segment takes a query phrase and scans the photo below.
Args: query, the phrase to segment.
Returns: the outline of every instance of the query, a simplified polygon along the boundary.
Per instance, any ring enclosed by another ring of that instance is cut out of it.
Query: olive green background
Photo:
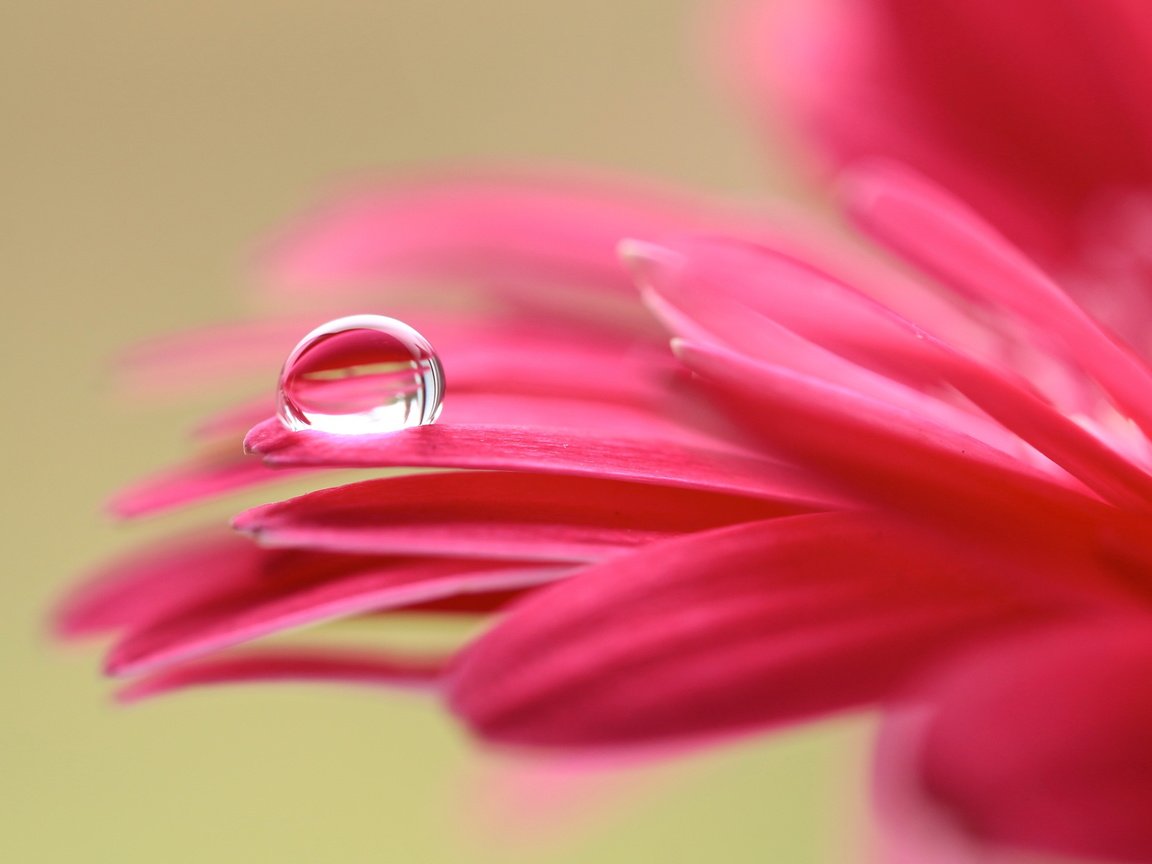
[[[101,514],[102,501],[119,485],[180,456],[188,423],[210,403],[143,408],[116,392],[109,367],[117,353],[137,339],[243,313],[247,258],[254,243],[336,183],[435,162],[486,159],[592,163],[661,176],[749,198],[786,185],[777,155],[756,141],[701,68],[698,4],[682,0],[330,0],[68,1],[40,0],[0,6],[0,272],[3,282],[3,570],[0,599],[4,707],[0,730],[0,860],[15,862],[559,862],[841,862],[858,856],[864,725],[840,722],[721,750],[665,767],[611,795],[612,805],[557,832],[510,831],[478,816],[476,776],[488,763],[432,702],[361,690],[280,686],[190,693],[126,709],[112,704],[96,648],[53,646],[43,623],[55,597],[93,563],[178,524],[225,517],[239,506],[228,501],[182,517],[115,526]],[[554,812],[562,829],[566,811],[584,811],[579,800]]]

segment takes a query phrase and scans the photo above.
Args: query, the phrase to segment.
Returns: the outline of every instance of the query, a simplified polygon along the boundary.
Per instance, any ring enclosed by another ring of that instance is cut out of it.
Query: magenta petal
[[[588,177],[458,177],[404,185],[356,196],[329,207],[277,245],[268,260],[271,277],[286,286],[418,276],[458,277],[481,281],[574,286],[630,292],[630,283],[616,260],[616,245],[623,236],[649,237],[726,221],[698,205],[663,193]]]
[[[819,507],[835,504],[842,499],[787,465],[769,460],[701,449],[664,441],[620,438],[556,429],[489,425],[428,425],[385,435],[342,437],[313,432],[289,433],[275,420],[258,425],[249,433],[245,446],[275,466],[385,467],[394,466],[524,471],[625,480],[749,496]]]
[[[356,579],[360,574],[406,566],[404,561],[391,557],[263,548],[244,537],[222,532],[197,531],[144,548],[124,558],[111,562],[68,596],[55,615],[55,627],[62,636],[76,638],[114,631],[139,632],[158,622],[192,617],[199,609],[260,603],[279,592],[288,594],[342,579]],[[510,561],[430,561],[422,572],[416,562],[407,561],[410,576],[423,572],[431,580],[402,598],[402,579],[396,582],[397,594],[405,608],[454,613],[492,612],[531,587],[511,576],[508,585],[489,587],[478,581],[454,583],[439,576],[471,567],[477,571],[512,568]]]
[[[994,486],[1028,488],[1040,504],[1046,497],[1052,502],[1075,503],[1058,479],[1041,474],[1027,464],[951,428],[840,387],[717,348],[677,343],[676,351],[692,369],[712,381],[717,396],[739,407],[745,424],[778,445],[811,458],[827,459],[847,470],[866,472],[899,491],[914,491],[916,482],[932,487],[935,480],[954,483],[957,489],[970,484],[978,495],[980,485],[1000,479]]]
[[[163,614],[168,609],[195,605],[217,593],[234,589],[258,578],[262,564],[273,555],[245,538],[221,531],[198,531],[143,548],[102,568],[68,596],[55,614],[55,627],[62,636],[77,638],[120,629]]]
[[[619,435],[631,439],[630,450],[636,450],[641,440],[660,439],[668,452],[738,454],[742,447],[728,438],[732,434],[719,417],[660,379],[656,372],[648,381],[636,376],[632,381],[603,386],[598,394],[588,395],[597,385],[585,379],[584,396],[579,385],[560,396],[510,392],[454,392],[445,407],[440,426],[488,427],[493,433],[487,440],[523,438],[533,426],[553,442],[577,429],[601,451]],[[284,471],[270,471],[269,467],[283,468],[394,465],[444,467],[537,468],[534,462],[481,464],[472,451],[454,460],[446,449],[438,455],[448,461],[379,462],[366,455],[375,442],[388,444],[391,436],[326,438],[328,448],[322,458],[314,454],[317,433],[289,433],[274,419],[259,425],[246,446],[258,449],[264,444],[251,444],[279,438],[305,447],[294,446],[263,462],[242,456],[238,447],[234,455],[218,451],[151,476],[118,493],[108,506],[118,516],[131,517],[151,514],[285,478]],[[263,402],[233,409],[210,420],[202,430],[209,435],[235,431],[236,424],[250,418]],[[728,459],[734,468],[751,469],[762,460],[742,455],[717,455],[720,460]],[[295,458],[306,449],[311,455]],[[544,380],[535,382],[542,392]]]
[[[282,479],[308,471],[294,470],[287,473],[271,471],[268,466],[246,456],[237,448],[234,454],[211,454],[148,477],[117,493],[108,503],[109,510],[118,517],[128,518],[149,515]]]
[[[1152,687],[1152,633],[1147,619],[1132,617],[1038,631],[984,648],[925,683],[923,717],[917,721],[897,720],[882,740],[879,763],[881,802],[897,830],[916,832],[936,823],[937,829],[925,842],[972,842],[1077,860],[1146,862],[1152,860],[1152,824],[1147,815],[1152,796]]]
[[[819,714],[882,697],[935,650],[1020,610],[983,579],[982,569],[997,566],[978,551],[943,542],[880,515],[820,514],[753,523],[668,541],[590,568],[569,582],[546,589],[518,604],[494,629],[464,650],[448,686],[452,706],[481,736],[508,743],[563,747],[593,747],[647,743],[739,731]]]
[[[319,553],[303,578],[291,579],[284,568],[271,567],[258,582],[219,593],[196,605],[165,609],[163,616],[154,618],[133,629],[114,647],[107,661],[108,672],[115,675],[136,675],[281,631],[378,610],[415,605],[461,594],[495,592],[532,587],[566,576],[573,568],[564,566],[440,558],[405,558],[366,560],[347,568]]]
[[[1026,442],[1109,501],[1148,509],[1152,500],[1152,477],[1045,401],[1013,373],[949,345],[840,282],[804,264],[756,246],[728,241],[676,241],[666,250],[656,250],[638,266],[642,277],[659,295],[647,298],[656,313],[690,341],[722,342],[754,358],[841,387],[981,441],[1033,463],[1045,464],[1021,444]],[[997,427],[984,416],[942,400],[938,395],[951,385],[1004,427]]]
[[[783,3],[756,1],[732,5],[742,13],[733,20],[724,57],[739,56],[741,77],[775,133],[784,108],[806,135],[805,153],[816,151],[833,168],[878,156],[898,159],[934,177],[970,201],[1018,241],[1058,259],[1067,256],[1080,236],[1084,218],[1104,190],[1144,188],[1152,177],[1149,146],[1152,130],[1142,108],[1150,90],[1142,65],[1152,45],[1152,18],[1139,0],[1102,0],[1087,7],[1076,0],[1000,2],[996,0],[942,0],[928,6],[918,0],[795,0]]]
[[[1042,272],[964,206],[928,182],[896,166],[880,165],[856,171],[846,193],[856,221],[868,232],[912,262],[978,302],[1008,312],[1027,325],[1038,345],[1053,345],[1097,380],[1121,409],[1146,431],[1152,430],[1152,371],[1131,349],[1117,341]]]
[[[193,687],[262,682],[317,682],[410,688],[434,687],[443,675],[446,661],[432,658],[406,658],[373,652],[329,649],[277,648],[238,652],[174,667],[129,684],[116,694],[119,701],[129,703]]]
[[[378,554],[419,554],[553,560],[594,560],[676,534],[799,512],[798,508],[758,499],[586,477],[571,477],[503,472],[455,472],[374,480],[325,490],[250,510],[236,518],[233,526],[256,537],[262,544]]]

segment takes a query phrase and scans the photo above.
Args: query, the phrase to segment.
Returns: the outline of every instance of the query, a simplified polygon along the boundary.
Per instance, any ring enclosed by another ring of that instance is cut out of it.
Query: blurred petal
[[[55,628],[61,636],[76,638],[117,630],[176,607],[195,605],[215,593],[245,584],[262,572],[263,564],[272,554],[244,538],[222,530],[198,530],[177,538],[167,538],[160,542],[140,549],[103,567],[68,595],[54,616]]]
[[[1001,365],[971,355],[939,339],[858,292],[802,264],[750,244],[706,240],[672,243],[668,249],[653,251],[640,268],[642,277],[660,297],[648,299],[655,312],[691,339],[719,341],[757,359],[839,387],[971,437],[1045,470],[1058,465],[1109,501],[1143,509],[1152,507],[1152,477],[1036,393],[1031,384]],[[971,404],[954,402],[953,387],[1002,426],[971,410]],[[1024,443],[1052,461],[1040,460]]]
[[[572,286],[630,293],[631,285],[615,258],[616,243],[627,236],[658,237],[670,232],[708,226],[718,228],[736,221],[703,204],[636,184],[585,176],[451,176],[358,194],[325,208],[279,243],[267,258],[271,279],[289,288],[336,282],[364,282],[418,276],[463,278],[483,282],[517,282],[529,285]]]
[[[245,445],[274,466],[382,467],[395,466],[522,471],[636,481],[669,487],[713,491],[815,506],[827,506],[842,499],[792,467],[767,459],[701,449],[667,441],[608,437],[602,435],[537,427],[482,425],[429,425],[383,435],[343,437],[310,431],[289,433],[275,420],[256,426],[249,434]]]
[[[383,558],[338,568],[338,562],[318,553],[310,557],[314,567],[290,577],[285,566],[276,567],[248,585],[229,586],[195,604],[170,608],[133,626],[113,648],[106,663],[109,673],[116,675],[136,675],[285,630],[383,609],[397,608],[466,593],[499,591],[536,586],[567,575],[574,569],[568,566],[444,558]]]
[[[78,638],[105,633],[148,629],[154,622],[183,616],[193,610],[223,602],[236,604],[280,590],[288,592],[396,565],[398,559],[384,555],[361,555],[303,550],[267,549],[231,532],[199,530],[153,544],[107,564],[66,597],[54,617],[55,629],[64,638]],[[506,604],[525,590],[516,579],[511,587],[489,589],[479,584],[461,582],[462,593],[452,593],[450,581],[441,581],[431,586],[428,596],[405,605],[405,609],[457,613],[491,611]],[[440,564],[429,562],[429,576],[435,576],[438,565],[447,572],[469,567],[467,563],[447,561]],[[478,570],[508,568],[513,565],[506,561],[471,562]]]
[[[1006,310],[1029,328],[1030,334],[1039,344],[1054,344],[1097,380],[1119,406],[1147,432],[1152,431],[1152,370],[1129,348],[1107,332],[1042,272],[964,206],[929,183],[895,166],[876,166],[856,172],[846,190],[851,213],[864,230],[949,286],[994,309]]]
[[[408,658],[374,652],[331,649],[269,648],[234,653],[171,668],[134,682],[118,691],[117,699],[126,704],[190,688],[216,685],[279,682],[315,682],[408,688],[426,688],[435,686],[443,675],[447,661],[433,658]]]
[[[828,166],[836,167],[874,156],[897,159],[929,174],[965,198],[1031,252],[1059,259],[1068,255],[1097,196],[1111,189],[1148,188],[1152,181],[1152,127],[1144,107],[1152,91],[1144,65],[1152,44],[1152,15],[1140,0],[1107,0],[1086,5],[1075,0],[1000,2],[996,0],[863,0],[794,0],[778,4],[753,0],[740,5],[728,31],[737,45],[739,75],[765,118],[783,109],[797,119],[809,145],[814,145]]]
[[[256,537],[262,544],[360,553],[411,554],[553,560],[596,560],[661,538],[723,525],[796,513],[802,508],[779,503],[688,489],[667,488],[591,477],[571,477],[505,472],[450,473],[375,480],[328,489],[247,511],[236,518],[233,526]]]
[[[1147,619],[1132,617],[1037,631],[985,648],[947,667],[943,674],[927,681],[920,694],[928,700],[922,713],[895,720],[885,734],[878,764],[881,803],[894,828],[920,837],[929,847],[970,844],[1012,848],[1081,860],[1152,862],[1152,822],[1148,818],[1148,803],[1152,798],[1152,687],[1152,630]]]
[[[271,471],[267,465],[245,456],[238,445],[233,453],[213,452],[145,478],[118,492],[107,504],[109,511],[117,517],[131,518],[154,514],[188,504],[199,502],[263,484],[305,473],[314,473],[315,469],[292,470],[287,473]]]
[[[1021,607],[980,575],[995,564],[978,549],[958,546],[878,515],[824,514],[751,523],[658,544],[590,568],[571,581],[536,594],[464,651],[449,683],[450,704],[482,737],[514,744],[559,747],[611,747],[732,733],[825,713],[883,697],[932,651],[1024,613]]]

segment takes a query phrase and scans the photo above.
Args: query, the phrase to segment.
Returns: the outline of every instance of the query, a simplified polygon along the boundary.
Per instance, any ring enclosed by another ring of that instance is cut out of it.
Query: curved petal
[[[343,566],[318,553],[310,570],[293,578],[281,568],[272,568],[260,581],[218,592],[196,604],[165,609],[163,613],[129,630],[111,650],[105,666],[110,674],[124,676],[141,674],[275,633],[363,613],[418,604],[445,597],[534,587],[569,575],[575,568],[552,564],[444,558],[397,558],[355,562],[355,566]]]
[[[246,457],[238,447],[230,453],[217,447],[204,455],[136,482],[113,497],[108,506],[117,517],[132,518],[156,513],[283,479],[307,469],[375,466],[491,468],[549,470],[530,460],[500,462],[499,452],[510,447],[525,456],[518,442],[539,434],[554,445],[565,437],[575,446],[568,458],[558,460],[559,474],[581,452],[580,442],[590,442],[598,452],[606,451],[615,440],[632,452],[644,441],[655,440],[654,448],[672,453],[715,455],[716,459],[752,469],[764,461],[749,455],[725,420],[678,387],[662,389],[654,383],[636,385],[631,402],[622,398],[626,383],[611,400],[568,394],[553,395],[455,391],[445,404],[439,425],[427,429],[455,429],[452,433],[410,430],[369,436],[327,436],[314,432],[288,432],[275,417],[258,425],[249,437],[249,449],[274,448],[276,452],[263,462]],[[453,438],[471,435],[472,445],[496,451],[486,463],[481,451],[454,452],[451,446],[417,457],[410,447],[403,459],[393,445],[410,439],[409,434]],[[230,431],[256,409],[256,405],[238,408],[209,421],[209,432]]]
[[[76,638],[119,630],[164,613],[167,609],[197,604],[217,592],[229,590],[259,578],[265,564],[275,553],[262,549],[248,539],[222,530],[197,530],[176,538],[169,538],[138,550],[103,567],[67,595],[53,616],[56,633],[67,638]]]
[[[256,486],[308,473],[315,473],[316,468],[293,469],[285,473],[270,470],[267,465],[245,456],[238,446],[233,453],[217,452],[204,455],[145,478],[118,492],[106,503],[110,513],[121,518],[132,518],[159,513],[188,504],[203,501]]]
[[[131,683],[117,692],[118,702],[130,703],[191,688],[216,685],[279,682],[314,682],[425,689],[435,687],[443,676],[448,661],[438,658],[402,657],[375,652],[309,648],[274,648],[236,652],[171,668]]]
[[[490,631],[463,651],[447,687],[451,705],[481,736],[497,741],[534,746],[599,748],[726,734],[817,715],[882,697],[937,649],[1024,613],[1023,605],[985,579],[986,568],[1000,566],[979,549],[949,543],[878,514],[819,514],[751,523],[661,543],[588,569],[577,578],[528,597]]]
[[[718,340],[747,355],[844,388],[978,440],[1045,470],[1057,464],[1103,497],[1124,506],[1147,509],[1152,505],[1152,477],[1055,407],[1008,365],[983,359],[942,340],[839,281],[766,248],[727,240],[676,241],[649,254],[638,267],[642,277],[660,295],[648,298],[656,313],[691,339]],[[1001,425],[953,400],[954,389]]]
[[[55,630],[64,638],[77,638],[111,632],[134,632],[149,629],[155,622],[182,618],[203,607],[261,601],[281,591],[285,594],[379,570],[395,570],[403,561],[383,555],[343,554],[327,551],[267,549],[246,538],[220,530],[198,530],[147,546],[105,566],[66,598],[54,615]],[[447,579],[429,586],[424,595],[413,595],[405,610],[462,613],[494,611],[517,597],[525,588],[513,577],[508,586],[489,588],[479,582],[460,582],[460,593],[453,593]],[[459,561],[427,563],[426,572],[430,579],[444,573],[467,569],[469,563]],[[498,562],[471,562],[477,572],[514,566],[505,559]],[[414,574],[418,565],[408,561]]]
[[[615,255],[616,243],[628,236],[652,237],[697,227],[720,227],[738,221],[694,202],[662,191],[606,178],[508,174],[504,176],[460,176],[411,182],[345,198],[319,212],[276,245],[266,259],[270,277],[277,283],[292,288],[336,282],[362,282],[409,276],[459,277],[479,281],[590,288],[629,294],[631,286]]]
[[[673,535],[800,512],[801,508],[780,503],[701,491],[623,482],[608,479],[508,472],[451,472],[375,480],[328,489],[249,510],[234,519],[234,527],[255,537],[263,545],[384,554],[407,554],[579,561],[595,560]]]
[[[1145,617],[1129,617],[1041,630],[986,647],[954,663],[926,681],[917,694],[922,712],[894,719],[885,732],[877,764],[880,802],[894,830],[910,832],[915,843],[944,847],[1001,848],[1078,860],[1152,861],[1152,823],[1148,819],[1148,802],[1152,796],[1152,741],[1146,732],[1152,722],[1152,631]]]
[[[1040,345],[1055,345],[1068,360],[1094,378],[1122,410],[1148,432],[1152,431],[1152,371],[1131,349],[1105,330],[1041,271],[973,213],[932,184],[895,165],[874,165],[856,170],[845,188],[849,209],[863,229],[952,288],[996,311],[1005,311],[1028,328],[1029,335]]]
[[[1152,16],[1139,0],[1112,0],[1086,5],[1073,0],[1028,0],[1008,4],[990,0],[942,0],[928,4],[912,0],[793,0],[781,3],[752,0],[740,4],[729,29],[740,78],[763,115],[778,122],[781,108],[797,119],[803,133],[832,168],[870,157],[894,158],[918,168],[956,191],[1028,250],[1061,260],[1073,252],[1086,216],[1104,189],[1147,188],[1152,181],[1152,127],[1143,108],[1151,92],[1143,62],[1152,47]]]
[[[312,431],[289,433],[276,420],[257,425],[249,434],[245,446],[275,466],[385,467],[392,466],[524,471],[560,475],[598,477],[764,498],[820,508],[842,503],[844,498],[796,469],[780,462],[641,437],[625,438],[541,427],[485,425],[429,425],[383,435],[341,437]]]
[[[1076,485],[1068,486],[951,429],[837,387],[719,349],[681,344],[674,346],[689,366],[707,379],[718,404],[726,408],[769,447],[788,454],[799,466],[817,466],[825,479],[838,478],[857,498],[896,508],[946,527],[960,537],[972,534],[978,543],[1002,543],[1004,555],[1030,548],[1051,553],[1042,568],[1027,571],[1028,580],[1043,592],[1084,591],[1129,603],[1143,592],[1092,556],[1103,534],[1114,533],[1119,556],[1143,561],[1137,547],[1129,551],[1136,534],[1129,536],[1117,526],[1118,511],[1089,495]],[[1147,518],[1135,518],[1132,525],[1143,525]],[[1054,535],[1051,526],[1059,524],[1063,529]]]

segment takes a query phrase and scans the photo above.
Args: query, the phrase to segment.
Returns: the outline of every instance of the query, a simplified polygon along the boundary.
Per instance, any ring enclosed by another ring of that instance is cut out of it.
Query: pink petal
[[[1049,477],[975,439],[928,419],[833,385],[724,350],[678,342],[674,347],[689,367],[711,381],[714,395],[736,410],[738,404],[746,426],[768,440],[810,460],[822,460],[821,469],[846,468],[880,484],[874,491],[914,492],[917,486],[934,487],[934,480],[987,497],[987,490],[1016,488],[1019,495],[1027,489],[1040,505],[1044,501],[1083,510],[1086,505]]]
[[[927,845],[970,844],[1029,851],[1071,860],[1152,861],[1152,823],[1148,818],[1148,802],[1152,796],[1152,741],[1146,733],[1152,721],[1152,642],[1147,619],[1131,617],[1036,631],[974,653],[928,681],[919,694],[925,706],[917,723],[898,719],[883,737],[878,768],[882,804],[894,828],[918,832]]]
[[[288,433],[275,418],[258,425],[250,440],[251,449],[274,448],[265,462],[218,452],[148,477],[115,495],[109,505],[113,513],[124,518],[149,515],[282,479],[285,473],[268,468],[290,468],[289,476],[304,468],[376,466],[498,468],[588,473],[596,468],[589,460],[603,453],[608,467],[641,450],[641,442],[653,440],[664,455],[642,459],[638,470],[629,470],[625,477],[658,479],[668,475],[670,460],[685,459],[691,476],[693,463],[701,463],[685,485],[698,485],[709,471],[770,471],[781,474],[796,473],[748,455],[733,426],[677,388],[660,391],[652,386],[648,395],[663,406],[582,398],[515,394],[452,392],[438,426],[374,436],[320,436],[315,432]],[[210,421],[207,429],[218,434],[255,412],[256,405],[235,409]],[[396,448],[398,443],[424,439],[420,436],[454,441],[450,446]],[[812,482],[793,478],[797,495],[827,499]],[[540,449],[562,451],[551,470]],[[757,487],[751,480],[735,490]]]
[[[243,454],[238,445],[233,455],[217,452],[203,456],[146,478],[119,492],[108,502],[108,508],[115,515],[122,518],[132,518],[159,513],[181,506],[199,502],[267,483],[290,478],[300,474],[314,473],[315,469],[293,469],[287,472],[271,471],[268,466]]]
[[[940,648],[1020,613],[1020,606],[983,580],[992,564],[978,548],[954,546],[880,515],[822,514],[751,523],[656,544],[585,570],[578,578],[535,594],[464,651],[448,684],[451,706],[483,737],[500,742],[553,747],[608,747],[725,734],[817,715],[881,697]]]
[[[261,319],[206,327],[170,334],[135,345],[119,359],[118,377],[133,394],[164,396],[202,390],[205,385],[235,381],[237,375],[261,376],[274,388],[276,372],[299,339],[321,322],[310,316],[296,316],[289,318]]]
[[[1152,177],[1152,130],[1143,109],[1150,88],[1142,65],[1152,43],[1152,17],[1138,0],[1106,0],[1086,8],[1075,0],[1003,2],[995,0],[942,0],[929,6],[917,0],[798,0],[781,3],[756,0],[736,5],[724,57],[737,56],[738,74],[765,120],[778,127],[781,110],[791,114],[805,135],[804,153],[818,152],[828,167],[848,165],[878,155],[914,166],[957,192],[1030,251],[1066,259],[1100,190],[1147,187]]]
[[[744,244],[708,240],[672,243],[663,251],[653,246],[637,252],[636,269],[645,288],[645,302],[670,330],[687,341],[729,349],[834,384],[928,418],[1016,455],[1022,450],[1017,439],[969,408],[943,401],[937,396],[943,391],[939,348],[926,332],[845,285],[802,264],[784,259],[768,250]]]
[[[76,638],[109,632],[145,629],[157,621],[180,617],[192,610],[218,602],[263,596],[270,591],[292,591],[396,564],[389,557],[261,548],[249,539],[228,532],[200,530],[148,546],[105,566],[69,595],[55,615],[55,628],[63,637]],[[490,612],[501,607],[525,590],[518,586],[455,595],[438,590],[406,607],[414,610],[456,613]],[[446,562],[443,566],[450,570],[464,565]]]
[[[538,857],[564,844],[589,836],[589,832],[625,808],[625,813],[652,793],[660,778],[651,765],[619,758],[614,760],[588,758],[587,754],[568,754],[566,759],[517,758],[510,754],[488,754],[486,760],[477,766],[464,789],[459,811],[465,815],[464,826],[490,854],[505,859]]]
[[[1145,517],[1135,517],[1130,535],[1117,523],[1120,512],[1083,493],[954,431],[839,388],[728,352],[684,344],[676,347],[689,366],[708,379],[715,398],[772,448],[787,453],[799,465],[819,465],[826,478],[837,478],[858,497],[899,508],[963,536],[973,530],[978,543],[1002,542],[1017,550],[1032,547],[1053,553],[1043,568],[1026,571],[1030,582],[1041,591],[1101,592],[1129,604],[1138,590],[1099,565],[1097,547],[1106,535],[1115,547],[1112,553],[1127,561],[1145,563],[1137,537],[1146,530]],[[1063,529],[1055,535],[1051,526],[1059,524]]]
[[[278,244],[267,259],[271,278],[286,286],[429,276],[536,285],[570,286],[630,293],[629,281],[616,260],[616,244],[626,236],[652,237],[675,231],[736,221],[664,192],[591,177],[510,175],[502,177],[459,177],[404,184],[349,197],[318,213]]]
[[[1101,384],[1118,406],[1147,432],[1152,430],[1152,371],[1128,348],[1102,329],[1054,283],[970,211],[931,184],[900,168],[885,165],[857,171],[846,193],[853,215],[863,228],[886,245],[967,296],[994,309],[1003,309],[1025,324],[1039,344],[1053,344]]]
[[[829,276],[771,251],[749,244],[705,240],[672,243],[669,249],[651,251],[640,267],[642,277],[660,296],[648,298],[655,312],[690,339],[725,343],[752,357],[837,385],[982,441],[1009,454],[1046,467],[1020,443],[1026,442],[1104,497],[1121,505],[1147,509],[1152,501],[1152,477],[1034,393],[1031,386],[1011,372],[953,347]],[[936,397],[954,388],[1006,428]],[[892,374],[908,381],[906,386],[890,379]]]
[[[406,658],[364,651],[277,648],[239,652],[171,668],[132,683],[120,690],[117,695],[119,702],[130,703],[194,687],[263,682],[318,682],[377,686],[425,688],[435,686],[443,674],[445,660]]]
[[[263,580],[217,593],[199,604],[165,609],[163,615],[143,621],[116,644],[106,660],[109,673],[123,676],[140,674],[281,631],[378,610],[403,607],[466,593],[483,593],[532,587],[569,575],[572,567],[445,558],[410,558],[378,559],[347,568],[318,555],[306,579],[292,578],[280,568],[271,568]]]
[[[391,466],[523,471],[624,480],[763,498],[814,507],[832,506],[844,500],[808,477],[783,463],[692,447],[673,442],[607,436],[541,427],[484,425],[430,425],[383,435],[344,437],[309,431],[289,434],[277,421],[267,421],[250,431],[245,446],[274,466],[386,467]]]
[[[234,526],[268,545],[380,554],[419,554],[545,560],[594,560],[676,534],[799,512],[799,508],[773,502],[688,489],[670,488],[589,477],[571,477],[499,472],[451,473],[372,480],[325,490],[249,510],[235,519]]]
[[[891,378],[917,380],[907,355],[918,347],[907,336],[921,330],[973,350],[984,350],[993,336],[962,313],[937,301],[930,305],[927,296],[915,306],[912,320],[866,294],[859,285],[836,277],[811,260],[797,257],[773,246],[728,238],[676,237],[654,244],[628,243],[622,248],[639,282],[746,353],[758,356],[756,335],[762,320],[769,319],[798,335],[860,365],[880,369]],[[925,289],[905,282],[905,290],[925,295]],[[888,359],[893,350],[902,350],[901,363]]]
[[[264,565],[274,554],[258,547],[248,539],[218,530],[200,530],[134,551],[129,555],[104,567],[71,592],[54,616],[55,628],[62,637],[75,638],[116,630],[173,608],[194,605],[215,594],[258,579]]]

